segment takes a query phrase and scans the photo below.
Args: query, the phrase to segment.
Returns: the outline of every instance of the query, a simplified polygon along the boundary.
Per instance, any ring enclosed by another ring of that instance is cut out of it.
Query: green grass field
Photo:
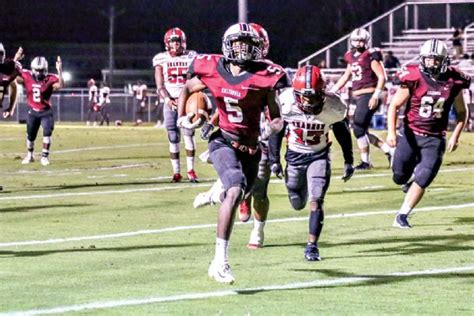
[[[380,151],[373,151],[375,169],[357,174],[347,184],[340,180],[343,165],[338,144],[333,145],[333,175],[325,203],[326,219],[320,245],[323,261],[311,263],[304,261],[303,253],[307,232],[307,210],[296,212],[290,208],[283,182],[273,178],[269,191],[271,209],[266,229],[265,248],[250,251],[246,247],[252,224],[237,224],[231,239],[230,262],[237,282],[231,286],[219,284],[207,277],[208,265],[214,253],[216,206],[193,210],[192,202],[196,193],[208,189],[216,177],[211,165],[197,163],[197,172],[202,180],[200,184],[171,184],[167,138],[164,130],[150,127],[89,128],[68,124],[58,124],[54,132],[50,166],[43,167],[37,162],[24,166],[20,163],[25,153],[25,126],[0,124],[0,183],[3,187],[0,197],[0,314],[19,313],[29,315],[50,313],[67,314],[152,315],[292,315],[341,314],[415,314],[474,315],[474,134],[463,133],[461,147],[455,153],[447,154],[441,171],[416,210],[411,222],[414,228],[409,231],[392,228],[393,216],[403,200],[403,193],[392,181],[385,157]],[[199,154],[207,145],[198,140]]]

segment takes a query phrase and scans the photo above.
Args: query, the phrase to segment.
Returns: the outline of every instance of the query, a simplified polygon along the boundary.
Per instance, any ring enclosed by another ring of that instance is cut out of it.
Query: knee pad
[[[305,198],[294,192],[289,192],[289,200],[291,205],[293,209],[298,210],[298,211],[303,209],[306,205],[306,198]]]
[[[180,152],[179,143],[169,143],[169,152],[172,153],[178,153]]]
[[[195,150],[196,149],[196,145],[195,138],[194,136],[189,136],[184,133],[184,137],[185,149],[191,151]]]
[[[43,143],[46,144],[51,144],[51,136],[44,136],[43,139]]]
[[[395,173],[394,171],[392,178],[395,184],[401,185],[406,184],[409,179],[411,177],[401,173]]]
[[[357,139],[361,138],[365,136],[367,132],[367,129],[357,124],[354,124],[353,129],[354,134]]]
[[[168,139],[170,143],[180,143],[180,134],[179,130],[175,129],[169,129],[168,131],[167,129]]]

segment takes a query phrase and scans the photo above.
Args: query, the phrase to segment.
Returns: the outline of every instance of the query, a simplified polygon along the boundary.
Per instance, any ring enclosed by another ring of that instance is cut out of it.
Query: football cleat
[[[397,215],[394,220],[393,225],[395,227],[397,227],[403,229],[408,229],[412,227],[409,223],[408,220],[408,215],[404,214],[397,214]]]
[[[320,261],[322,260],[319,254],[319,250],[316,245],[312,243],[308,243],[305,249],[304,254],[306,260],[309,261]]]
[[[217,180],[213,185],[210,190],[198,194],[195,198],[193,203],[193,207],[195,208],[199,208],[208,205],[212,205],[217,203],[221,203],[221,202],[220,198],[223,192],[225,191],[221,181]]]
[[[187,174],[188,178],[191,183],[199,183],[199,180],[194,170],[195,169],[191,169],[191,170],[187,172]]]
[[[208,275],[215,280],[220,283],[231,284],[233,284],[235,280],[232,274],[230,266],[228,263],[218,264],[213,261],[215,260],[213,260],[210,265],[208,271]]]
[[[351,179],[351,178],[353,175],[355,170],[353,166],[351,164],[345,163],[344,166],[344,172],[342,177],[340,178],[346,182]]]
[[[28,164],[34,162],[35,160],[33,155],[28,154],[22,161],[21,163],[24,164]]]
[[[181,182],[182,178],[181,174],[179,173],[175,173],[172,178],[171,182],[176,183],[177,183]]]
[[[240,204],[239,214],[239,218],[241,222],[246,222],[250,219],[251,213],[251,197],[248,198],[243,200],[242,201]]]
[[[362,161],[360,164],[355,167],[355,170],[363,171],[364,170],[369,170],[373,167],[370,163],[364,162]]]
[[[41,160],[40,161],[43,166],[47,166],[50,165],[50,161],[49,161],[48,157],[41,157]]]
[[[247,248],[252,249],[256,249],[261,248],[263,247],[264,237],[264,232],[263,230],[259,231],[259,230],[254,228],[251,233],[250,236],[249,243],[247,244]]]

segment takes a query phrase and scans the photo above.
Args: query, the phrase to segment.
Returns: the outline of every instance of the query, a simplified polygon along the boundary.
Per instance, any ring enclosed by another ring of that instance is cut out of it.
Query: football
[[[192,119],[193,124],[200,118],[202,118],[201,126],[205,122],[209,120],[210,113],[212,108],[209,98],[205,94],[201,92],[196,92],[191,94],[186,103],[186,114],[193,113],[196,115]]]

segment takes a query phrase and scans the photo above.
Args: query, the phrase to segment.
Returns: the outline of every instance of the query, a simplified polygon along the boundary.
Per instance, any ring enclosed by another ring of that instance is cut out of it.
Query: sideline
[[[69,242],[88,240],[98,240],[130,237],[142,235],[157,234],[170,232],[191,230],[207,228],[215,228],[218,224],[202,224],[198,225],[179,226],[150,230],[141,230],[137,231],[98,235],[61,238],[42,240],[18,241],[0,243],[0,248],[49,244],[55,244]],[[379,215],[395,214],[399,210],[386,210],[384,211],[369,211],[354,213],[347,213],[334,214],[325,216],[326,219],[337,219],[344,218],[361,217]],[[417,208],[415,212],[422,212],[443,211],[451,209],[458,209],[474,207],[474,203],[467,203],[467,204],[436,206]],[[268,220],[267,223],[283,223],[290,222],[307,221],[307,215],[299,217],[284,218]],[[253,221],[246,222],[248,223],[237,222],[233,225],[249,225],[253,223]]]
[[[376,281],[379,279],[388,277],[407,278],[421,276],[431,276],[474,271],[474,265],[467,266],[442,268],[402,272],[395,272],[386,274],[374,275],[365,275],[337,278],[325,280],[318,280],[302,282],[290,283],[279,285],[266,285],[259,287],[206,292],[186,293],[178,295],[131,299],[97,302],[40,309],[36,309],[20,311],[13,311],[0,314],[0,316],[58,314],[70,312],[75,312],[129,306],[136,306],[156,303],[185,301],[239,295],[247,295],[252,294],[257,295],[262,292],[328,287],[334,287],[346,285]]]

